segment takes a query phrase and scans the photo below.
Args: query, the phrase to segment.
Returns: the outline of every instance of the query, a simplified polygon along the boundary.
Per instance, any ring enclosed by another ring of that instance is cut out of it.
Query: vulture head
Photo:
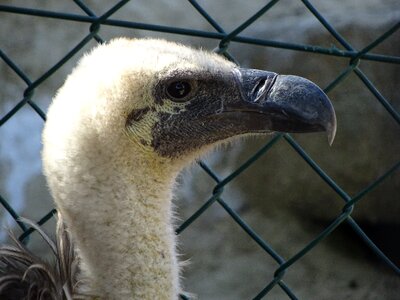
[[[179,161],[184,163],[197,157],[213,146],[237,136],[252,134],[263,134],[276,131],[285,132],[307,132],[326,131],[330,144],[334,139],[336,128],[336,120],[334,110],[328,98],[318,86],[306,79],[297,76],[281,75],[271,72],[242,68],[216,54],[194,49],[164,40],[144,39],[133,40],[117,39],[106,45],[99,46],[83,59],[60,91],[49,112],[50,123],[53,110],[61,110],[69,116],[68,122],[56,122],[47,130],[78,130],[80,138],[86,134],[86,141],[92,140],[97,151],[105,150],[106,146],[130,142],[132,147],[120,147],[133,149],[136,155],[142,155],[153,161]],[[69,136],[73,139],[77,134],[51,134],[53,140],[55,136]],[[83,132],[82,121],[88,124]],[[67,144],[82,144],[66,140]],[[65,141],[58,141],[62,145]]]

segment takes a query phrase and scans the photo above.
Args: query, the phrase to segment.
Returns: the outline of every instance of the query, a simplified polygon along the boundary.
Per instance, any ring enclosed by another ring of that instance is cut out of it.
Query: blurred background
[[[306,163],[282,138],[252,166],[225,187],[222,197],[245,221],[285,259],[292,257],[328,226],[341,212],[344,202]],[[338,131],[334,144],[330,147],[324,134],[292,135],[296,140],[330,177],[350,196],[354,196],[400,160],[400,126],[353,72],[329,93],[337,113]],[[183,272],[183,283],[186,290],[201,299],[251,299],[270,282],[279,265],[246,234],[218,204],[214,203],[208,210],[179,236],[179,251],[188,263]],[[352,229],[344,223],[315,248],[289,268],[283,279],[299,299],[400,299],[400,276],[379,260]],[[0,194],[20,215],[37,221],[54,207],[41,171],[40,151],[43,122],[32,108],[26,105],[0,127]],[[0,9],[0,49],[33,81],[43,75],[89,33],[89,23],[85,23],[8,13]],[[362,0],[340,1],[315,0],[311,3],[333,27],[356,49],[362,49],[400,21],[400,6],[397,0]],[[228,51],[243,66],[306,77],[325,89],[349,64],[349,58],[231,42]],[[344,49],[299,0],[281,0],[239,35],[254,38],[283,42],[313,45],[331,49]],[[356,204],[352,216],[371,238],[395,264],[400,265],[400,174],[399,169]],[[136,0],[129,3],[112,15],[113,19],[215,32],[214,28],[185,0]],[[175,200],[179,225],[197,210],[212,194],[215,183],[199,166],[195,165],[180,176]],[[232,31],[265,5],[267,1],[201,0],[197,1],[227,33]],[[203,159],[222,178],[230,174],[272,137],[246,139],[219,150]],[[379,91],[398,112],[400,108],[399,86],[400,80],[399,64],[362,59],[359,66]],[[159,37],[211,50],[218,46],[220,40],[103,25],[98,33],[105,41],[120,36],[133,37]],[[0,59],[0,120],[23,98],[26,85],[4,61]],[[81,55],[98,43],[93,40],[35,89],[32,100],[46,112],[51,99]],[[84,15],[82,9],[72,1],[15,1],[0,1],[5,5]],[[398,31],[373,49],[372,53],[394,56],[400,56],[400,32]],[[21,233],[6,210],[0,204],[0,243],[8,242],[6,227]],[[100,16],[118,1],[86,0],[85,4]],[[50,255],[41,240],[33,233],[28,247],[44,256]],[[289,299],[279,287],[274,287],[266,299]],[[55,222],[52,218],[43,228],[52,233]]]

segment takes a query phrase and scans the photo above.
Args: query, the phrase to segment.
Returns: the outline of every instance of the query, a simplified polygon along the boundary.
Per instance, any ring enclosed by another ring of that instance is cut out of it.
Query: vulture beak
[[[336,118],[334,109],[329,99],[323,91],[314,83],[304,78],[290,75],[279,75],[275,73],[253,69],[249,69],[237,68],[234,73],[241,93],[241,97],[233,99],[224,103],[223,113],[227,112],[238,113],[247,115],[246,122],[256,122],[259,124],[247,124],[253,128],[260,128],[260,116],[266,129],[274,131],[299,133],[325,131],[327,132],[329,145],[331,145],[334,139],[336,131]]]

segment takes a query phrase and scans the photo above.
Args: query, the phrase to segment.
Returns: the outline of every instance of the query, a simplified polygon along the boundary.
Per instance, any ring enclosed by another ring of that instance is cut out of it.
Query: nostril
[[[266,97],[274,83],[276,79],[277,75],[275,75],[272,79],[270,76],[266,77],[260,79],[254,87],[251,94],[251,98],[254,103],[258,102]]]
[[[252,92],[252,100],[255,102],[259,101],[260,97],[264,94],[266,87],[266,83],[267,79],[265,78],[261,78],[263,79],[260,79],[253,89]]]

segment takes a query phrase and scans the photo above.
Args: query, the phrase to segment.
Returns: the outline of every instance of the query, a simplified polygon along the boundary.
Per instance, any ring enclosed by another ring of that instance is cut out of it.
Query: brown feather
[[[55,259],[53,262],[46,261],[33,253],[26,247],[10,232],[10,236],[14,243],[14,246],[0,246],[0,299],[5,300],[68,300],[87,299],[94,296],[80,291],[82,287],[83,283],[80,279],[79,259],[76,254],[73,244],[62,220],[59,216],[56,234],[56,243],[36,224],[28,220],[21,220],[34,228],[41,236],[53,252]]]

